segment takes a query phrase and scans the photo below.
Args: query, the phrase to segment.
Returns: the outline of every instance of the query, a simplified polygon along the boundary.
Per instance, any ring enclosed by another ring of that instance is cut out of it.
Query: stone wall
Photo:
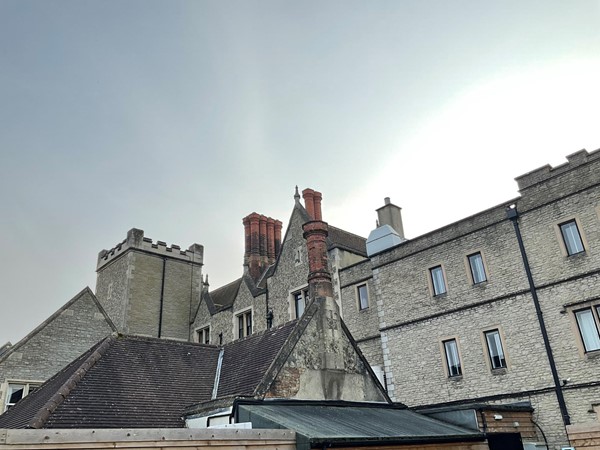
[[[306,242],[303,237],[302,225],[305,221],[299,206],[295,206],[292,212],[286,232],[282,242],[281,252],[278,259],[276,268],[273,274],[268,280],[269,307],[273,312],[273,326],[278,326],[295,318],[291,296],[292,292],[307,288],[308,266]]]
[[[9,382],[30,382],[37,383],[45,381],[85,351],[109,334],[114,331],[94,299],[93,294],[87,287],[53,315],[0,358],[0,413],[4,411],[4,407],[6,403],[6,393]]]
[[[472,401],[511,402],[520,397],[533,402],[537,420],[554,446],[568,443],[555,392],[556,387],[513,223],[506,216],[506,206],[513,203],[519,213],[518,219],[558,374],[572,423],[596,422],[596,415],[590,412],[600,389],[600,352],[584,352],[574,313],[576,309],[600,306],[600,152],[571,155],[570,162],[556,170],[548,167],[533,175],[520,178],[522,197],[404,243],[371,257],[373,291],[376,295],[383,357],[392,397],[409,405],[452,404]],[[566,256],[558,224],[568,220],[576,220],[585,246],[585,253]],[[506,368],[492,369],[484,331],[499,329],[506,360]],[[354,284],[364,278],[365,264],[341,271],[343,304],[352,303]],[[461,376],[449,376],[443,342],[449,339],[456,339],[462,367]],[[473,283],[467,256],[477,252],[482,255],[487,279],[482,283]],[[442,266],[447,293],[434,296],[429,268]],[[353,324],[346,312],[345,320]]]
[[[133,229],[128,232],[126,239],[111,250],[103,250],[99,253],[97,271],[97,286],[96,291],[100,302],[115,321],[120,331],[125,333],[188,340],[190,333],[190,321],[199,301],[202,278],[203,247],[195,243],[187,250],[183,250],[177,245],[168,246],[162,241],[153,242],[150,238],[145,237],[143,230]]]

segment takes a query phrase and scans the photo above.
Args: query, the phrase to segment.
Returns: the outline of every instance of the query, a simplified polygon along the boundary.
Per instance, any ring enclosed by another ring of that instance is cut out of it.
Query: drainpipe
[[[526,253],[518,221],[518,214],[516,205],[512,205],[507,208],[507,216],[513,223],[522,259],[525,269],[531,294],[535,308],[545,348],[553,378],[555,390],[563,422],[565,426],[570,425],[570,418],[564,398],[551,346],[549,340],[539,300]]]
[[[163,313],[164,295],[165,280],[166,264],[166,258],[161,258],[163,259],[162,274],[161,286],[160,301],[159,319],[158,328],[158,338],[161,338],[162,334]]]

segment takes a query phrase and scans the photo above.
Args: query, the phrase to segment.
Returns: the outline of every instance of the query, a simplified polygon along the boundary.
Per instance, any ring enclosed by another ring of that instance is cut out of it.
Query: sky
[[[0,344],[19,340],[88,285],[95,292],[97,253],[122,241],[131,227],[145,230],[145,236],[185,248],[194,243],[205,245],[204,270],[213,289],[241,276],[244,249],[242,218],[253,211],[287,222],[292,210],[295,185],[323,192],[323,220],[364,237],[375,227],[376,211],[387,196],[402,209],[405,234],[409,239],[519,196],[515,177],[544,165],[561,165],[569,153],[600,148],[600,1],[529,0],[493,2],[458,0],[299,1],[117,0],[0,0]]]

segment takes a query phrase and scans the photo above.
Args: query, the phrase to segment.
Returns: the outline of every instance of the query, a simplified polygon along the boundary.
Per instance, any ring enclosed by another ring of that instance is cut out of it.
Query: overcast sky
[[[574,151],[600,148],[600,1],[576,1],[326,1],[104,1],[0,0],[0,345],[9,340],[15,343],[87,285],[95,291],[96,255],[124,239],[129,228],[142,228],[148,237],[187,248],[192,242],[205,245],[205,269],[213,289],[242,275],[243,217],[253,211],[282,220],[286,227],[293,205],[294,186],[315,188],[323,193],[323,216],[329,223],[367,237],[386,196],[402,208],[406,236],[411,238],[518,196],[515,177],[545,164],[560,165]]]

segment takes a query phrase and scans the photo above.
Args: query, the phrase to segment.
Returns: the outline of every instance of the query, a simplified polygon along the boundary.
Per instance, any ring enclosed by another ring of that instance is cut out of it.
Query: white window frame
[[[368,284],[367,282],[359,284],[356,287],[356,294],[358,310],[361,311],[367,310],[369,308],[370,304],[369,300],[370,294]],[[361,288],[363,288],[364,286],[365,298],[365,305],[363,305],[361,293]]]
[[[18,401],[14,403],[9,403],[10,397],[10,392],[11,386],[18,385],[23,386],[23,395],[19,401],[26,397],[30,392],[34,392],[30,389],[33,388],[38,389],[43,383],[42,381],[20,380],[8,380],[3,384],[3,388],[2,390],[4,394],[2,401],[2,411],[0,412],[5,412],[8,408],[15,405]]]
[[[238,311],[234,313],[233,318],[233,336],[235,336],[235,339],[239,339],[247,337],[254,333],[254,315],[252,306]],[[240,335],[239,320],[241,316],[243,319],[243,330],[242,335]],[[248,332],[248,313],[250,316],[250,332]]]
[[[594,304],[587,307],[573,310],[573,314],[579,334],[580,341],[582,345],[583,353],[587,354],[600,351],[600,304]],[[580,320],[582,313],[587,313],[588,311],[591,315],[591,322],[588,321],[588,326],[592,329],[582,330],[582,323]]]
[[[483,337],[484,343],[488,357],[489,368],[493,371],[497,371],[509,368],[508,367],[508,362],[502,333],[500,327],[483,330]],[[494,349],[494,345],[498,351],[499,349],[499,354],[493,356]],[[498,364],[495,363],[494,358],[498,358]],[[493,341],[489,341],[491,336],[493,336]]]
[[[481,251],[474,251],[474,252],[467,254],[465,258],[471,283],[474,285],[485,283],[488,281],[488,277],[485,259]],[[481,267],[474,267],[473,260],[477,257]],[[480,271],[483,276],[483,278],[476,277],[476,274],[480,274]]]
[[[289,291],[289,304],[290,316],[291,320],[299,319],[308,306],[309,302],[309,289],[307,284],[302,286],[297,287]],[[304,307],[302,313],[298,315],[296,300],[298,295],[301,296],[304,303]]]
[[[196,342],[203,344],[210,344],[212,341],[211,332],[211,328],[210,324],[206,324],[202,326],[195,329],[195,336]],[[204,342],[206,341],[206,336],[208,336],[208,342]],[[202,334],[202,338],[201,340],[201,336]]]
[[[442,352],[446,376],[450,379],[460,379],[463,375],[463,366],[458,338],[454,337],[450,337],[441,341]],[[452,367],[458,367],[458,373],[454,373]],[[451,345],[446,345],[454,342],[454,349]],[[458,362],[458,365],[451,363]]]
[[[444,268],[442,264],[438,264],[428,268],[427,274],[430,290],[433,297],[439,297],[447,294],[448,290],[448,286],[447,282]],[[439,292],[439,283],[441,280],[443,291]],[[437,275],[439,270],[439,276],[434,276],[434,270]]]

